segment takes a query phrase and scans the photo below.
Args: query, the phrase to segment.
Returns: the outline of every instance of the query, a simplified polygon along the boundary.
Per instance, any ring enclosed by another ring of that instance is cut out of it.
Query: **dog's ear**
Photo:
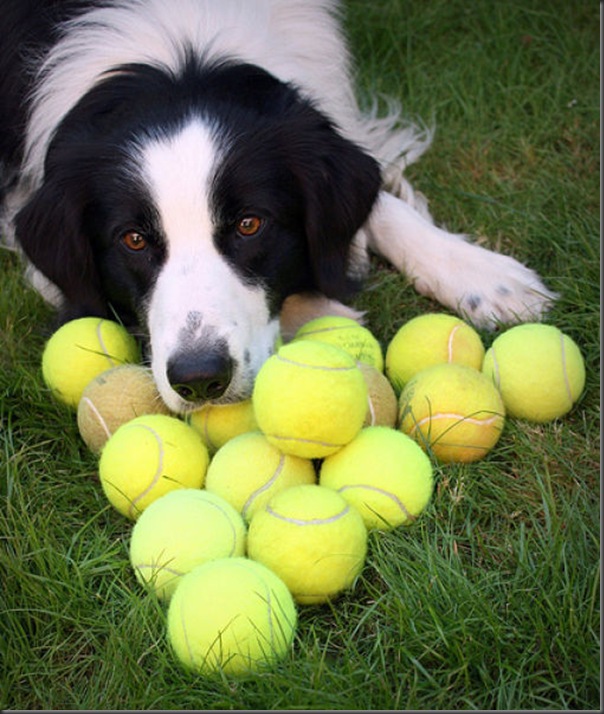
[[[318,290],[328,297],[340,300],[349,297],[359,286],[349,274],[350,248],[355,234],[367,220],[378,194],[381,181],[379,166],[376,161],[351,142],[342,137],[326,119],[314,125],[303,155],[298,155],[294,170],[300,182],[305,200],[305,225],[310,262]]]
[[[46,181],[16,216],[15,224],[17,240],[31,263],[61,291],[65,299],[64,313],[69,316],[92,314],[102,316],[107,315],[107,306],[100,287],[100,282],[90,241],[84,234],[83,225],[84,200],[78,187],[70,186],[66,189],[60,181]]]

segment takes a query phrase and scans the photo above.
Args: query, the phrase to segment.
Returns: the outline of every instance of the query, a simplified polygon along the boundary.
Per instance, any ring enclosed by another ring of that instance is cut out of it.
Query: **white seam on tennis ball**
[[[285,454],[281,453],[277,466],[272,476],[261,486],[250,494],[242,509],[242,515],[245,517],[255,498],[272,486],[282,471],[284,466],[285,458]]]
[[[344,491],[354,489],[356,488],[369,490],[383,495],[391,499],[402,511],[409,520],[414,520],[415,516],[408,511],[405,506],[396,495],[388,491],[368,484],[352,484],[350,485],[345,485],[338,489],[340,493]]]
[[[132,500],[129,510],[131,515],[133,516],[136,505],[157,483],[162,474],[164,455],[163,443],[160,436],[155,430],[148,426],[143,424],[139,424],[134,427],[137,428],[141,428],[147,430],[155,437],[158,447],[159,462],[156,472],[147,488],[142,491],[137,497]]]
[[[326,447],[333,448],[338,448],[342,446],[342,444],[302,438],[298,437],[288,436],[282,436],[270,433],[272,434],[265,434],[272,439],[283,441],[292,441],[298,443],[302,443],[313,444]]]
[[[324,371],[351,371],[359,369],[356,364],[350,366],[337,366],[315,365],[300,362],[285,358],[282,355],[278,354],[274,356],[280,361],[299,367]]]
[[[269,506],[266,507],[266,511],[280,520],[297,525],[328,525],[335,522],[346,515],[350,510],[350,506],[346,505],[342,511],[327,518],[301,519],[286,516],[275,511]]]
[[[561,355],[563,378],[568,398],[571,405],[572,406],[574,402],[568,376],[567,367],[566,354],[564,340],[564,334],[560,332],[560,339]]]
[[[87,397],[83,397],[82,399],[89,407],[97,418],[108,440],[112,435],[106,423],[101,414],[94,404],[91,399]]]
[[[483,419],[480,419],[473,417],[455,413],[436,413],[423,418],[415,422],[416,426],[421,426],[427,422],[443,419],[457,419],[458,422],[468,423],[483,426],[488,426],[501,419],[501,414],[496,413],[491,417]]]
[[[232,536],[232,546],[230,551],[229,556],[232,556],[235,550],[236,544],[236,531],[234,525],[225,509],[219,504],[213,503],[206,500],[206,504],[218,510],[225,518],[231,530]]]
[[[459,323],[458,325],[454,326],[451,331],[449,335],[447,346],[448,357],[448,361],[450,364],[453,360],[453,348],[454,338],[457,331],[462,327]]]
[[[338,325],[340,326],[335,326],[320,328],[316,328],[308,332],[303,332],[301,337],[305,337],[309,335],[313,335],[328,332],[346,330],[356,329],[355,326],[349,325]]]

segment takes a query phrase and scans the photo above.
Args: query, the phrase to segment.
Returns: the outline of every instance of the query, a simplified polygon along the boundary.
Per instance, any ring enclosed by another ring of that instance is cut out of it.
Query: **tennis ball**
[[[160,396],[150,369],[137,364],[125,364],[103,372],[94,379],[85,387],[77,409],[77,422],[80,434],[86,444],[94,453],[98,453],[109,437],[123,424],[138,416],[157,413],[164,414],[170,413]]]
[[[260,563],[242,557],[234,557],[214,560],[196,567],[182,578],[169,604],[167,619],[168,640],[178,659],[188,668],[207,675],[220,671],[228,675],[239,675],[266,669],[283,658],[291,647],[297,623],[297,614],[294,601],[285,584],[272,572]]]
[[[202,488],[209,460],[208,452],[199,435],[192,427],[175,417],[164,415],[143,415],[120,426],[102,448],[99,464],[99,474],[103,489],[110,502],[120,513],[135,521],[148,505],[170,491],[181,488]]]
[[[415,438],[422,447],[431,451],[441,462],[472,462],[483,458],[499,440],[504,424],[505,408],[498,390],[484,374],[468,366],[446,363],[427,368],[416,374],[407,384],[400,395],[399,428],[405,433]]]
[[[337,346],[350,354],[355,361],[369,364],[383,372],[384,362],[381,346],[373,334],[366,328],[353,319],[342,316],[323,316],[311,320],[304,324],[295,334],[294,340],[302,339],[319,341]]]
[[[290,486],[315,483],[317,478],[311,460],[283,453],[260,432],[250,432],[235,437],[220,448],[211,461],[206,475],[205,488],[225,499],[248,521],[257,510],[263,508],[275,493]]]
[[[42,372],[44,381],[57,399],[73,408],[77,409],[83,391],[87,384],[102,372],[124,363],[137,362],[140,356],[136,341],[123,326],[113,321],[92,317],[85,317],[65,323],[50,337],[45,346],[42,357]]]
[[[585,365],[580,349],[570,337],[551,325],[528,323],[511,328],[497,337],[485,356],[483,372],[499,389],[509,416],[540,423],[550,421],[569,412],[582,393],[585,383]]]
[[[368,392],[368,406],[363,426],[385,426],[394,427],[396,422],[398,409],[398,403],[396,395],[390,383],[383,373],[379,371],[370,365],[358,362],[358,366],[365,380]]]
[[[232,506],[219,496],[197,488],[184,488],[169,492],[149,505],[140,516],[132,530],[129,550],[130,560],[140,583],[149,585],[161,599],[167,600],[172,596],[183,575],[204,562],[218,558],[244,556],[246,529],[242,517]]]
[[[299,485],[279,492],[270,500],[265,509],[256,511],[249,526],[247,545],[249,557],[261,562],[277,574],[286,584],[297,602],[304,604],[317,604],[332,599],[350,586],[363,567],[367,548],[367,530],[359,513],[337,491],[318,485]]]
[[[480,371],[485,351],[480,336],[473,328],[458,317],[442,313],[430,313],[415,317],[401,326],[386,348],[385,373],[399,395],[403,387],[416,373],[430,366],[443,363],[464,364]]]
[[[359,511],[368,529],[374,528],[388,530],[400,525],[410,525],[427,506],[433,492],[433,472],[430,459],[412,438],[391,428],[377,426],[364,428],[358,436],[336,453],[324,459],[320,471],[320,485],[338,491],[348,503]]]
[[[336,451],[355,436],[362,426],[367,410],[367,388],[362,374],[351,356],[339,348],[325,343],[306,340],[300,340],[285,345],[262,365],[256,378],[252,397],[257,424],[269,440],[283,452],[307,458],[320,458]]]
[[[221,447],[231,439],[240,434],[256,430],[257,426],[251,399],[222,405],[209,403],[189,415],[188,421],[201,435],[211,454],[213,454]]]

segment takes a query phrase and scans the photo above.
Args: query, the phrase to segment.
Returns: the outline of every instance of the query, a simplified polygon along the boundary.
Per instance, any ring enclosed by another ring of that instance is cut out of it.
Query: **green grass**
[[[371,536],[367,564],[354,589],[332,605],[302,608],[293,651],[274,671],[240,679],[204,679],[185,673],[174,660],[165,641],[165,609],[140,590],[126,560],[130,525],[106,504],[98,483],[96,461],[79,440],[74,416],[48,398],[39,369],[41,349],[53,326],[52,314],[23,283],[16,256],[0,250],[0,707],[27,709],[600,709],[599,343],[599,18],[596,2],[453,0],[350,0],[346,17],[359,62],[359,92],[364,101],[372,90],[397,96],[409,114],[437,125],[433,149],[409,172],[416,186],[430,197],[435,218],[449,228],[474,234],[487,245],[515,255],[539,271],[562,296],[547,319],[577,340],[587,360],[587,385],[580,402],[567,417],[542,426],[509,420],[499,443],[486,459],[471,465],[436,466],[436,493],[426,512],[413,527]],[[415,294],[406,279],[375,259],[367,290],[357,301],[384,347],[403,321],[439,306]],[[494,335],[481,333],[488,346]]]

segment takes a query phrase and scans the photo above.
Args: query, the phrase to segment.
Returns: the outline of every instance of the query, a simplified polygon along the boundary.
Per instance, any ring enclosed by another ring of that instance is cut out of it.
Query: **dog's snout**
[[[167,374],[170,385],[185,401],[197,402],[213,400],[222,396],[227,389],[231,381],[233,372],[233,362],[228,354],[221,352],[208,352],[204,353],[184,353],[176,356],[168,362]]]

